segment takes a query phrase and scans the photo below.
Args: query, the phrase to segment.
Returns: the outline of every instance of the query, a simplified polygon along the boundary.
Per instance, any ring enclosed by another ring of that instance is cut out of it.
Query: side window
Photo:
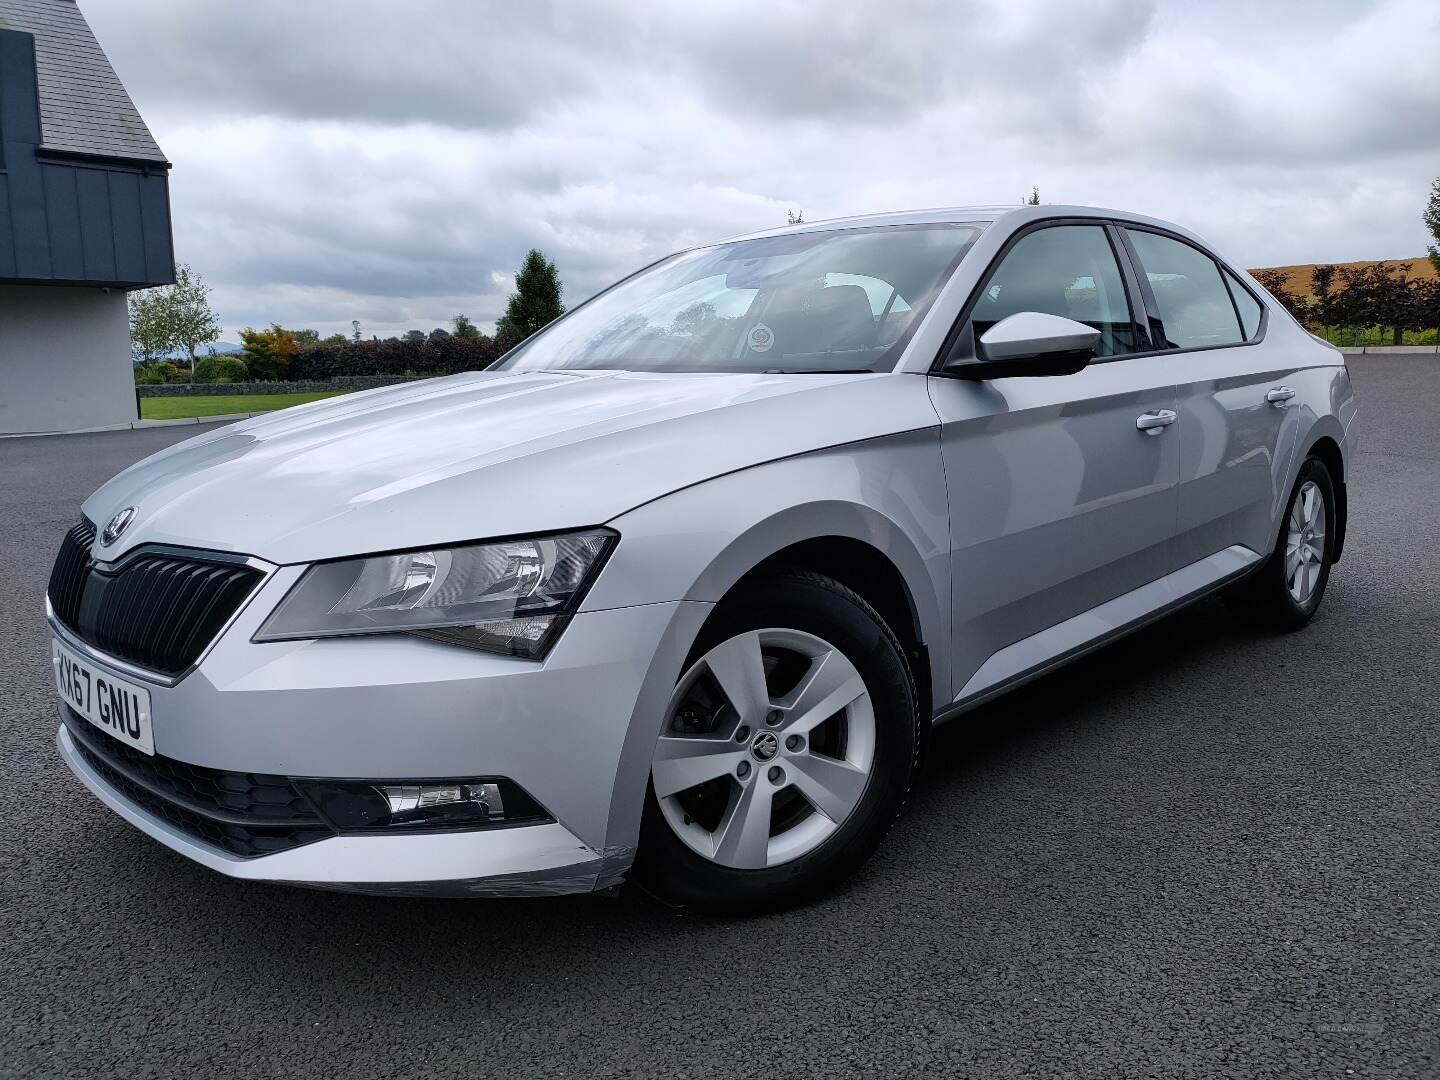
[[[1224,275],[1240,317],[1245,340],[1253,340],[1258,333],[1262,312],[1262,306],[1233,274],[1225,270]]]
[[[1018,312],[1030,311],[1064,316],[1102,331],[1098,355],[1109,356],[1137,351],[1145,346],[1137,344],[1138,336],[1116,258],[1102,225],[1062,225],[1040,229],[1023,236],[1011,249],[983,287],[970,318],[977,338],[999,321]]]
[[[1127,234],[1137,253],[1154,295],[1164,329],[1166,348],[1191,348],[1239,343],[1243,340],[1235,309],[1217,264],[1212,258],[1186,243],[1151,232],[1127,229]]]

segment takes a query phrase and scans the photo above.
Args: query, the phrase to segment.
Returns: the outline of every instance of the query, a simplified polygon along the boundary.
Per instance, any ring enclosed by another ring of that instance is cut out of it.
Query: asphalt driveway
[[[236,883],[192,865],[123,824],[71,779],[52,749],[55,705],[40,609],[51,558],[82,497],[124,464],[197,431],[194,427],[0,442],[0,762],[0,1077],[526,1077],[531,1076],[1440,1077],[1440,360],[1433,356],[1352,357],[1361,410],[1348,545],[1317,622],[1294,637],[1265,637],[1238,627],[1216,601],[1188,610],[993,705],[941,733],[930,775],[883,850],[844,892],[801,912],[731,924],[677,915],[632,895],[504,902],[375,899]]]

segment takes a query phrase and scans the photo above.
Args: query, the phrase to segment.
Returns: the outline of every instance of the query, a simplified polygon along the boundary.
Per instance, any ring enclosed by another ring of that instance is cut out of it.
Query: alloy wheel
[[[706,653],[683,675],[669,704],[665,729],[657,742],[651,777],[656,799],[669,826],[688,847],[706,859],[733,869],[762,869],[794,860],[816,849],[851,816],[867,788],[875,756],[876,728],[872,699],[855,665],[837,648],[814,634],[780,628],[749,631],[724,640]]]
[[[1297,604],[1304,605],[1312,598],[1321,575],[1325,556],[1326,514],[1324,497],[1318,485],[1313,480],[1304,482],[1292,503],[1285,546],[1285,581],[1291,597]]]

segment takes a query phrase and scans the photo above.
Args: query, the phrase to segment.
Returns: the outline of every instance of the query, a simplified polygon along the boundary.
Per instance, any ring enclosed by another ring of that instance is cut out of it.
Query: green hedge
[[[193,379],[194,383],[215,383],[226,384],[246,381],[249,377],[248,367],[244,361],[235,356],[210,356],[196,361]]]

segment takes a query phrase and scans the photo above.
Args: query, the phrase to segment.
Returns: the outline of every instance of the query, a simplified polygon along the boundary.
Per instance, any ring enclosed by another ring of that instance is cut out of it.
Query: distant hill
[[[1381,261],[1392,264],[1410,263],[1409,278],[1414,279],[1436,279],[1438,275],[1426,255],[1422,254],[1418,257],[1405,259],[1371,260],[1332,264],[1334,265],[1360,268],[1372,266]],[[1301,264],[1297,265],[1268,268],[1284,272],[1287,276],[1286,290],[1296,295],[1307,298],[1311,296],[1311,277],[1314,267],[1321,264]]]
[[[217,355],[227,355],[243,353],[243,349],[240,344],[221,340],[213,343],[207,347],[202,347],[197,354],[200,359],[212,351]],[[168,354],[166,359],[175,360],[188,360],[188,353],[183,349],[177,349]]]

